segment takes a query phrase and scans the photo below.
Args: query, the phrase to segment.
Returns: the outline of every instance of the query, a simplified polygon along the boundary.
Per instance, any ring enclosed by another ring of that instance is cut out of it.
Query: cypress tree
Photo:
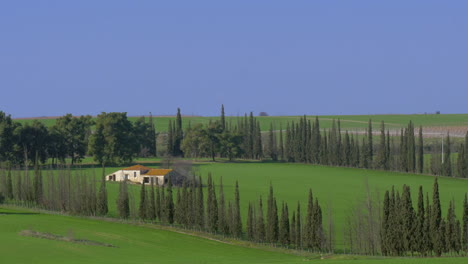
[[[276,243],[278,240],[278,216],[277,209],[276,200],[273,194],[273,188],[270,184],[270,191],[268,201],[267,214],[267,218],[266,237],[267,241],[271,243]]]
[[[130,216],[129,199],[128,195],[127,182],[125,181],[121,181],[119,190],[119,194],[117,202],[117,206],[118,212],[120,218],[126,219]]]
[[[468,196],[465,192],[465,196],[463,206],[463,210],[462,227],[463,225],[462,232],[463,232],[462,237],[462,241],[463,249],[466,251],[468,251]]]
[[[424,198],[423,191],[423,187],[419,185],[418,200],[418,204],[417,202],[418,207],[417,216],[415,226],[416,224],[416,231],[414,235],[414,239],[413,244],[415,247],[414,249],[420,253],[421,255],[425,255],[426,251],[424,247],[424,239],[426,239],[424,235],[425,229],[424,231],[425,217]]]
[[[368,148],[367,152],[368,162],[370,168],[373,162],[373,142],[372,121],[373,120],[369,119],[368,128],[368,133],[367,137],[368,141],[367,148]]]
[[[389,245],[388,238],[390,230],[390,199],[389,192],[388,189],[385,193],[383,205],[383,215],[382,220],[381,235],[381,239],[382,255],[387,256],[389,253]]]
[[[97,215],[102,216],[103,216],[107,215],[108,211],[108,202],[106,186],[106,182],[104,172],[104,168],[103,171],[103,175],[101,178],[101,183],[100,188],[98,193],[97,206]]]
[[[141,186],[140,194],[139,213],[139,217],[142,221],[143,220],[147,219],[147,204],[146,200],[147,196],[144,183],[142,183]]]
[[[218,216],[218,230],[222,233],[227,234],[229,231],[226,219],[226,213],[225,202],[223,186],[222,177],[220,179],[219,195]]]
[[[13,194],[13,186],[12,182],[11,169],[10,164],[8,167],[8,171],[6,179],[5,193],[5,197],[8,199],[13,199],[14,195]]]
[[[207,226],[209,231],[211,232],[215,232],[217,231],[218,223],[218,215],[217,202],[214,184],[213,183],[211,173],[209,173],[208,176],[208,181],[207,185],[208,189],[207,204]]]
[[[184,213],[185,209],[183,205],[182,197],[181,196],[180,189],[177,190],[176,198],[174,214],[174,222],[178,223],[182,225],[185,223],[183,223],[184,219]]]
[[[223,133],[226,129],[226,125],[225,116],[224,106],[222,103],[221,110],[221,119],[220,117],[221,126]]]
[[[281,220],[279,226],[279,241],[282,245],[286,246],[289,245],[290,241],[290,228],[288,206],[283,201],[282,206]]]
[[[403,238],[403,243],[404,251],[413,253],[414,246],[413,244],[415,241],[414,237],[415,233],[415,217],[414,210],[412,204],[411,194],[409,186],[404,185],[403,190],[401,203],[402,217],[403,224],[402,228]]]
[[[426,213],[424,221],[424,234],[422,242],[423,244],[423,251],[426,255],[431,253],[433,249],[433,246],[431,238],[431,228],[432,212],[432,208],[429,202],[429,196],[427,192],[426,194]]]
[[[408,159],[407,157],[408,163],[408,170],[413,173],[416,169],[416,156],[415,145],[414,126],[411,120],[408,125],[407,132],[407,151]]]
[[[419,131],[419,135],[418,140],[419,138],[418,145],[418,163],[417,169],[419,173],[423,173],[424,169],[424,148],[423,141],[422,126],[420,126]]]
[[[381,169],[388,169],[386,168],[387,160],[386,162],[387,157],[386,148],[385,127],[384,120],[381,123],[381,128],[380,141],[379,148],[377,153],[376,162],[376,168]]]
[[[446,146],[444,150],[444,158],[442,166],[442,175],[447,176],[452,176],[451,154],[451,152],[450,148],[451,148],[450,138],[449,134],[447,134],[446,141]]]
[[[172,122],[173,121],[169,120],[168,129],[167,147],[167,149],[166,151],[168,155],[173,156],[174,154],[174,136],[173,131]]]
[[[304,244],[305,248],[312,249],[313,249],[314,243],[315,237],[316,239],[316,235],[315,233],[316,229],[314,225],[314,204],[312,191],[313,190],[309,189],[308,204],[307,208],[306,223],[304,230],[305,234],[304,235]]]
[[[159,184],[157,180],[156,181],[156,207],[155,205],[156,218],[160,220],[160,221],[162,220],[161,215],[162,217],[162,209],[163,207],[161,201],[161,197]]]
[[[283,135],[281,123],[280,122],[279,141],[279,152],[281,161],[284,161],[285,159],[284,146],[283,139]]]
[[[247,239],[249,240],[253,240],[254,238],[254,229],[255,231],[254,220],[253,211],[252,204],[253,203],[249,202],[247,218]]]
[[[436,255],[440,257],[443,250],[442,240],[443,236],[441,236],[441,222],[442,221],[441,212],[440,199],[439,197],[438,180],[436,176],[433,187],[433,198],[431,218],[431,230],[433,249]]]
[[[232,217],[233,223],[233,235],[236,237],[241,237],[242,233],[242,225],[240,211],[240,198],[238,182],[236,180],[235,192],[234,199],[233,218]]]
[[[296,227],[296,239],[295,243],[297,248],[302,248],[302,232],[301,219],[302,221],[301,215],[300,204],[298,201],[297,210]]]
[[[461,144],[459,149],[457,161],[457,171],[458,177],[462,178],[466,178],[468,169],[466,166],[465,148],[463,144]]]
[[[152,179],[151,184],[150,195],[148,203],[148,207],[147,218],[151,220],[155,220],[156,218],[156,204],[154,183]]]
[[[292,243],[296,243],[296,224],[297,226],[296,219],[296,215],[294,211],[293,212],[290,225],[290,242]]]
[[[172,189],[172,182],[171,177],[168,177],[167,193],[165,201],[165,216],[169,224],[173,224],[174,222],[174,205]]]
[[[204,214],[205,210],[204,207],[204,203],[203,186],[201,176],[199,176],[198,185],[198,190],[196,194],[196,203],[195,210],[196,214],[195,221],[198,228],[202,229],[204,225],[205,220],[205,216]]]
[[[256,240],[260,242],[266,241],[265,240],[266,236],[265,235],[265,225],[263,213],[263,204],[261,196],[259,199],[259,205],[257,214],[256,227]]]

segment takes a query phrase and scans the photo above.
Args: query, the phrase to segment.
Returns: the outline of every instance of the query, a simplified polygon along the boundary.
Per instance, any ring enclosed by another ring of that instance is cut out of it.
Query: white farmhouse
[[[167,183],[167,176],[173,171],[170,169],[153,169],[145,166],[139,165],[136,165],[120,170],[106,176],[106,181],[122,181],[126,180],[131,182],[143,184],[144,183],[150,183],[152,180],[156,184],[161,186]]]

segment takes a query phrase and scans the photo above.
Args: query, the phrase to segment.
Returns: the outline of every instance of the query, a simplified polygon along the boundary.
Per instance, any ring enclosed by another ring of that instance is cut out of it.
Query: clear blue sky
[[[439,110],[443,113],[468,113],[468,1],[375,1],[329,1],[274,1],[268,0],[200,1],[25,1],[17,0],[0,2],[0,109],[16,117],[45,116],[72,114],[97,114],[103,111],[126,111],[129,115],[152,114],[174,114],[178,106],[184,114],[218,115],[221,104],[225,104],[227,114],[236,115],[251,111],[265,111],[272,115],[423,113]]]

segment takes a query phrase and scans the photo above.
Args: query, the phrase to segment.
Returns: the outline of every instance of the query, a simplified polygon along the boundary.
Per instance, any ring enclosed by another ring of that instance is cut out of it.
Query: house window
[[[125,174],[124,179],[124,180],[128,180],[128,178],[129,174]]]
[[[149,183],[149,177],[144,177],[143,182],[144,183]]]
[[[136,172],[134,172],[134,178],[136,178]]]

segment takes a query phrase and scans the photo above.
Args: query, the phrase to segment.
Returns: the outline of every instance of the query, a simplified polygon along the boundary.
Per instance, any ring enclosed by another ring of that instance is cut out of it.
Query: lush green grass
[[[297,263],[301,261],[301,257],[292,255],[231,245],[193,236],[157,229],[126,224],[100,221],[65,216],[41,214],[33,214],[0,208],[0,257],[1,263],[185,263]],[[19,236],[19,232],[27,229],[32,229],[36,231],[64,235],[72,231],[75,237],[111,244],[118,248],[76,244],[63,241],[57,241],[31,237]]]
[[[272,249],[252,248],[245,244],[235,242],[231,243],[225,243],[191,235],[178,233],[160,229],[156,226],[137,226],[130,224],[58,215],[38,214],[29,211],[0,208],[0,263],[136,263],[260,263],[354,263],[358,264],[387,263],[415,264],[422,263],[466,263],[467,258],[432,258],[428,259],[406,258],[372,258],[345,255],[325,256],[326,260],[320,260],[318,256],[313,255],[306,257],[291,254],[281,249]],[[74,238],[90,240],[113,245],[115,248],[91,245],[77,244],[69,242],[22,236],[18,234],[22,231],[27,229],[47,233],[66,236],[72,233]]]
[[[314,196],[318,198],[323,208],[323,213],[326,221],[329,206],[331,209],[336,228],[337,242],[338,249],[342,247],[342,238],[344,222],[349,210],[359,199],[363,199],[367,182],[371,192],[378,194],[382,199],[385,190],[390,189],[393,185],[400,191],[403,184],[410,185],[412,192],[413,202],[416,203],[418,189],[421,184],[426,192],[432,197],[433,176],[347,168],[343,168],[298,164],[249,162],[229,163],[212,163],[208,162],[194,165],[204,179],[206,183],[207,172],[212,172],[216,185],[222,176],[227,199],[233,199],[235,181],[239,182],[240,188],[242,213],[246,213],[249,201],[257,201],[260,196],[266,201],[268,195],[270,183],[272,184],[279,204],[283,201],[288,203],[290,210],[295,209],[299,201],[304,211],[309,187],[313,190]],[[452,198],[456,201],[458,218],[462,215],[461,207],[464,195],[468,190],[468,179],[463,179],[440,177],[439,182],[442,205],[444,215],[449,202]],[[116,208],[115,200],[118,192],[118,183],[108,183],[110,214],[115,216]],[[130,194],[134,197],[133,207],[138,209],[139,185],[130,185]],[[106,173],[110,173],[121,168],[106,168]],[[98,169],[96,175],[100,174]]]
[[[421,114],[419,115],[348,115],[326,116],[319,116],[320,124],[322,128],[330,128],[332,124],[332,119],[340,119],[342,130],[362,129],[367,127],[368,120],[372,118],[375,130],[379,127],[382,120],[386,123],[389,128],[398,128],[406,126],[410,120],[414,122],[416,126],[468,126],[468,114],[444,114],[440,115],[430,114],[427,115]],[[285,129],[287,123],[293,121],[297,122],[302,116],[271,116],[267,117],[257,117],[261,125],[261,130],[265,131],[269,129],[271,123],[275,124],[275,129],[279,129],[280,125]],[[211,120],[218,120],[220,117],[205,117],[183,117],[183,124],[186,128],[190,122],[191,125],[198,123],[206,124]],[[176,117],[153,117],[158,131],[166,132],[168,128],[168,122]],[[55,124],[55,119],[40,119],[38,120],[48,126]],[[237,124],[238,117],[228,116],[226,119],[228,123]],[[34,118],[29,119],[18,119],[17,121],[22,123],[31,122]],[[130,120],[135,121],[139,118],[130,116]],[[308,118],[315,119],[315,115]]]

